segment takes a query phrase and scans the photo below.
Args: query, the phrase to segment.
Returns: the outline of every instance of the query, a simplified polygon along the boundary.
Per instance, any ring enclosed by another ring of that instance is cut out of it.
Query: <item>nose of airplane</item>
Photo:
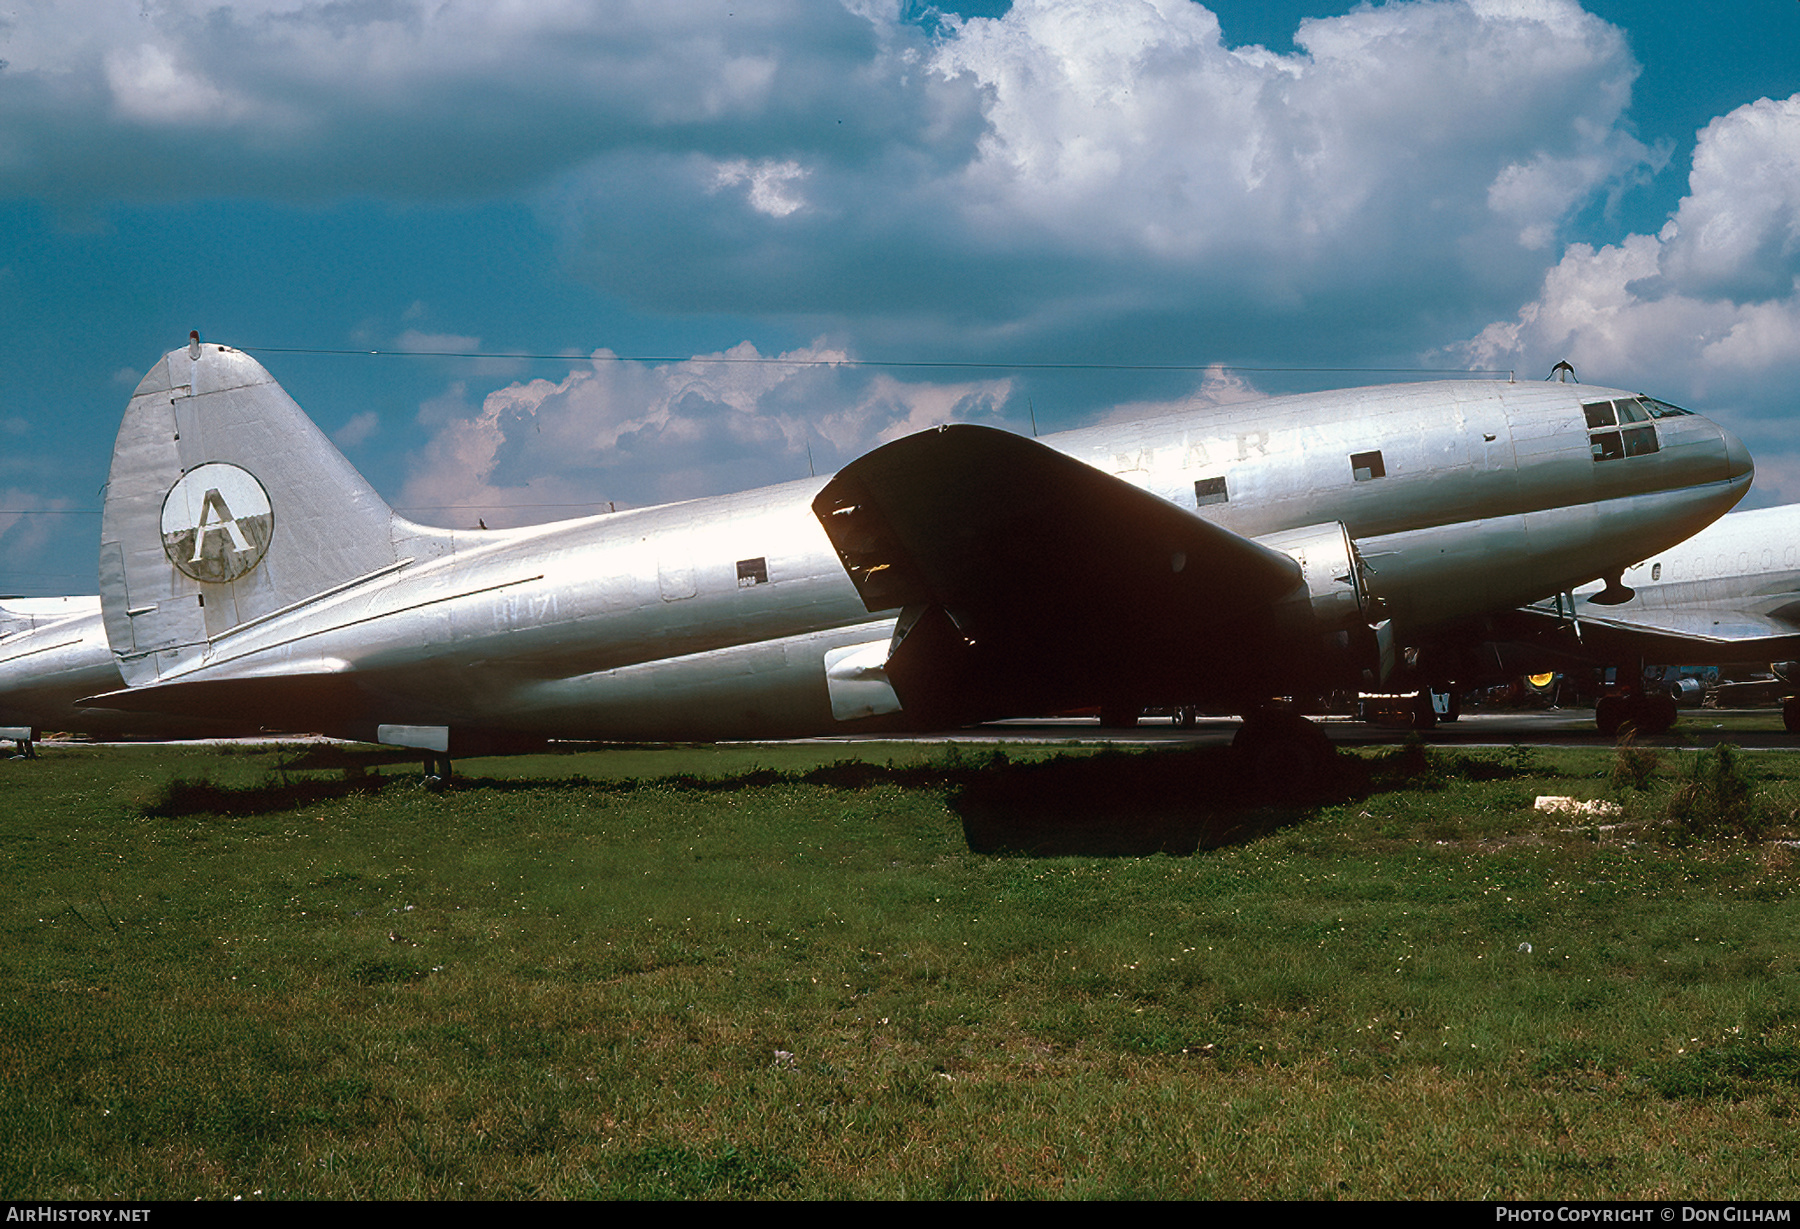
[[[1731,432],[1720,426],[1719,430],[1725,447],[1726,459],[1729,480],[1752,477],[1754,472],[1754,462],[1746,446]]]

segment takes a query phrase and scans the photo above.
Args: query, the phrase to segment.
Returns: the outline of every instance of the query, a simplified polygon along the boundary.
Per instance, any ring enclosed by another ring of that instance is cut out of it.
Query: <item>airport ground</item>
[[[1434,746],[1483,747],[1527,746],[1546,747],[1582,746],[1611,747],[1618,741],[1597,731],[1592,708],[1466,712],[1456,720],[1419,733],[1420,739]],[[938,734],[933,738],[983,742],[1100,740],[1119,745],[1228,746],[1240,723],[1234,718],[1201,718],[1193,728],[1180,728],[1168,717],[1144,717],[1133,730],[1105,729],[1093,718],[1040,719],[994,723],[971,730]],[[1696,707],[1681,710],[1676,726],[1665,735],[1646,740],[1654,745],[1704,747],[1728,740],[1739,746],[1772,749],[1800,748],[1800,737],[1785,731],[1778,707],[1715,709]],[[1403,739],[1412,731],[1398,723],[1373,723],[1346,716],[1317,717],[1335,744],[1350,747],[1376,747]]]
[[[946,740],[610,749],[459,763],[454,787],[433,792],[393,753],[332,745],[50,746],[37,761],[0,761],[0,1198],[1081,1197],[1560,1199],[1789,1199],[1800,1184],[1800,895],[1794,889],[1800,765],[1775,711],[1689,712],[1669,736],[1621,753],[1574,714],[1471,715],[1410,747],[1403,732],[1332,722],[1351,766],[1333,791],[1302,806],[1268,807],[1242,797],[1222,721],[1184,732],[1150,722],[1102,747],[1092,720],[962,732]],[[1540,794],[1599,800],[1619,811],[1576,819],[1535,810]]]

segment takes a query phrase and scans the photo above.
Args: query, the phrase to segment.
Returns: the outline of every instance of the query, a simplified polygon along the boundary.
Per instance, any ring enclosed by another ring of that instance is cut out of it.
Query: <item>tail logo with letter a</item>
[[[274,517],[268,494],[256,476],[233,464],[216,462],[200,465],[186,473],[170,488],[164,500],[161,517],[162,540],[167,558],[184,574],[201,582],[221,583],[235,580],[255,568],[267,551],[272,536]]]

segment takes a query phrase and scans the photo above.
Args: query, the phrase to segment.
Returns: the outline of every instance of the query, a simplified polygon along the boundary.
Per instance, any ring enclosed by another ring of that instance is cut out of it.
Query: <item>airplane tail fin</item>
[[[257,361],[236,350],[195,340],[168,354],[145,376],[130,401],[118,433],[103,512],[99,580],[107,636],[126,682],[136,687],[183,672],[205,660],[216,637],[346,582],[392,566],[401,559],[449,550],[450,531],[426,529],[399,518]]]

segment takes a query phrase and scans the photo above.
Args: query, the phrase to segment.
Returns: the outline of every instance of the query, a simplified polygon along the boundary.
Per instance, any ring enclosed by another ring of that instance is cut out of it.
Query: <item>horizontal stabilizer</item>
[[[184,681],[131,687],[86,698],[78,703],[88,707],[234,722],[243,726],[283,732],[339,731],[343,726],[344,715],[365,708],[367,698],[357,677],[346,673],[296,673],[250,677]]]

